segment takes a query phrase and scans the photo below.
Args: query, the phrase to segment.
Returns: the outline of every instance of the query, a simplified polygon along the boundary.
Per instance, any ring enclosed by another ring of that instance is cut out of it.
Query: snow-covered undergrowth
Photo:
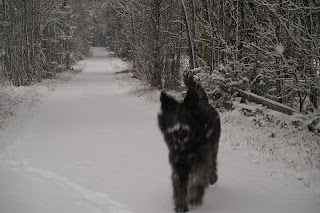
[[[260,105],[251,104],[245,105],[239,103],[239,101],[235,101],[234,104],[236,108],[231,111],[226,111],[220,112],[222,125],[222,135],[221,142],[230,145],[235,150],[246,150],[252,161],[257,164],[264,164],[270,174],[281,173],[284,175],[294,177],[307,187],[320,182],[320,137],[314,134],[305,129],[299,130],[292,124],[296,117],[270,110]],[[122,88],[127,88],[127,92],[137,96],[141,96],[151,102],[159,102],[160,91],[154,88],[150,88],[145,84],[133,78],[131,73],[117,75],[117,78]],[[178,99],[182,98],[179,92],[170,91],[169,93]],[[251,109],[249,112],[247,109]]]
[[[27,111],[35,107],[40,103],[41,103],[48,93],[55,90],[57,86],[68,81],[71,77],[80,72],[80,67],[76,67],[76,69],[63,72],[64,73],[58,73],[54,78],[50,79],[44,79],[41,83],[37,83],[33,85],[29,86],[24,86],[16,87],[11,85],[10,82],[5,79],[0,80],[0,137],[4,134],[9,134],[10,127],[15,126],[23,126],[25,119],[28,115]],[[3,147],[5,142],[0,142],[0,147]]]
[[[320,181],[320,137],[306,130],[301,131],[292,125],[292,117],[284,114],[267,109],[261,106],[253,106],[253,110],[248,116],[240,104],[235,110],[222,113],[223,123],[224,129],[229,138],[229,143],[236,149],[248,149],[250,155],[255,159],[262,159],[254,156],[263,156],[262,160],[255,162],[260,164],[267,163],[271,168],[271,172],[282,172],[286,175],[293,175],[307,187]]]

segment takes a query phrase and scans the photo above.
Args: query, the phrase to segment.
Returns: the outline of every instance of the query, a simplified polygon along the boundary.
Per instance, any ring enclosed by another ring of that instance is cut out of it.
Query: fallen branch
[[[277,102],[263,97],[250,92],[235,88],[228,88],[224,86],[220,86],[222,87],[220,88],[226,92],[231,93],[231,94],[236,93],[241,97],[251,102],[258,103],[256,104],[261,104],[273,110],[281,112],[286,114],[291,115],[297,112],[296,110],[292,108]]]
[[[247,91],[243,91],[238,89],[238,94],[243,98],[251,102],[255,102],[255,103],[264,105],[273,110],[274,110],[290,115],[297,112],[296,110],[292,108],[277,102],[260,96],[249,92]]]

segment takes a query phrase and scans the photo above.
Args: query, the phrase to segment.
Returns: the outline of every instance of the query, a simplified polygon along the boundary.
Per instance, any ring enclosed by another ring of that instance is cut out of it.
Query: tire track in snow
[[[81,197],[85,201],[94,207],[98,209],[103,212],[118,213],[133,213],[128,210],[122,205],[117,202],[112,200],[108,195],[104,193],[91,190],[79,184],[75,183],[68,179],[59,175],[54,172],[37,168],[30,166],[28,162],[20,162],[12,160],[0,160],[11,168],[14,171],[18,171],[35,176],[48,181],[71,192],[75,193]]]

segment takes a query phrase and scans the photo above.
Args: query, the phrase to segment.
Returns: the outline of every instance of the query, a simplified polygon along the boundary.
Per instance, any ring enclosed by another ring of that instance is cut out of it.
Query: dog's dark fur
[[[172,179],[175,209],[176,212],[188,212],[188,203],[192,205],[198,205],[202,203],[205,188],[210,184],[214,184],[217,180],[217,161],[218,145],[221,131],[219,115],[215,109],[208,103],[208,99],[205,92],[201,86],[195,82],[191,76],[185,76],[185,83],[188,89],[187,95],[181,103],[177,101],[163,92],[161,94],[161,108],[162,112],[158,115],[158,121],[160,129],[164,136],[165,141],[169,149],[169,161],[172,167]]]

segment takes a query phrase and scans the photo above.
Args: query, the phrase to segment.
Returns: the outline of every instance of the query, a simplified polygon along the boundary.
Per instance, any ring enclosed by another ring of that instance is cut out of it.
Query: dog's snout
[[[186,142],[185,138],[179,138],[178,141],[179,144],[182,145]]]
[[[174,132],[175,139],[176,138],[178,143],[181,145],[183,145],[187,140],[188,136],[188,132],[185,130],[181,129]]]

